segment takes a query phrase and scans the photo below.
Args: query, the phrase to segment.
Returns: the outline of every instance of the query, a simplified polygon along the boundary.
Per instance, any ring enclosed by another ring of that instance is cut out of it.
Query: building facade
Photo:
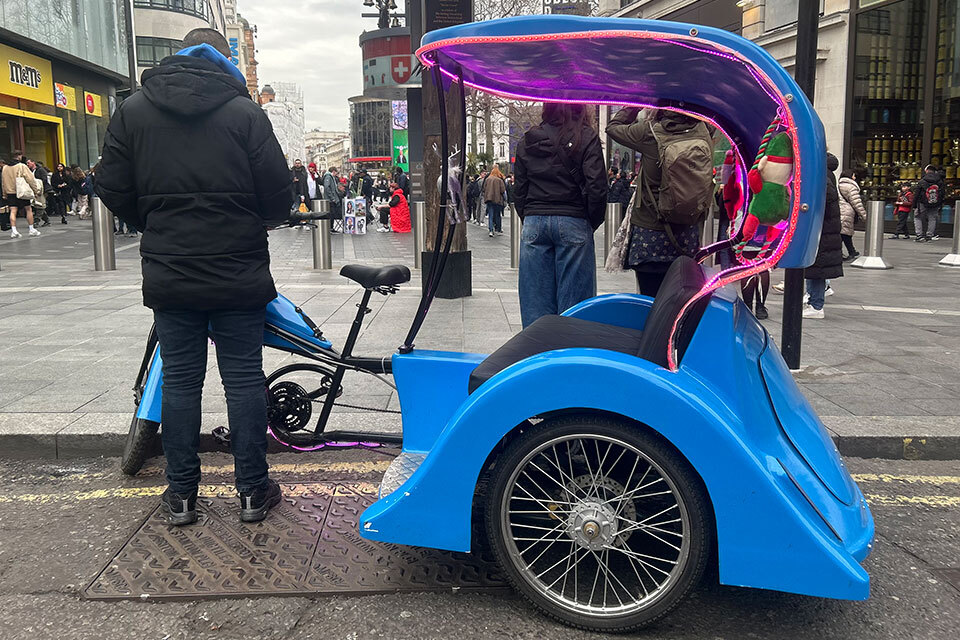
[[[255,39],[256,25],[252,26],[237,12],[237,0],[223,0],[225,28],[224,33],[227,39],[231,54],[230,59],[238,68],[246,79],[247,88],[251,98],[259,103],[259,87],[257,74],[255,54]]]
[[[0,4],[0,64],[5,71],[0,76],[0,157],[8,158],[16,149],[52,168],[56,163],[77,164],[87,169],[98,161],[108,121],[116,106],[118,89],[129,86],[130,50],[128,43],[126,4],[112,0],[77,0],[69,3],[58,0],[34,0],[28,4],[7,2]]]
[[[304,111],[302,91],[297,83],[278,82],[271,85],[264,85],[260,93],[260,102],[269,119],[289,165],[293,164],[295,159],[305,159]]]
[[[305,133],[304,139],[305,145],[305,160],[317,164],[319,170],[329,166],[329,157],[327,151],[327,147],[336,141],[341,140],[345,138],[349,139],[349,133],[344,131],[332,131],[326,130],[314,129]]]
[[[207,27],[226,33],[225,4],[230,0],[133,0],[138,70],[138,77],[148,68],[158,65],[163,58],[174,53],[180,49],[183,36],[193,29]],[[233,5],[233,13],[237,12],[234,0]]]
[[[508,165],[511,161],[515,145],[511,140],[511,129],[509,116],[498,109],[491,112],[489,122],[491,131],[489,136],[487,130],[488,125],[486,117],[470,115],[467,119],[467,152],[481,156],[488,154],[493,157],[493,162],[499,164],[502,170],[506,170]]]
[[[350,108],[350,137],[352,154],[350,161],[353,165],[379,168],[388,166],[392,163],[393,147],[391,101],[375,99],[360,96],[349,98]]]

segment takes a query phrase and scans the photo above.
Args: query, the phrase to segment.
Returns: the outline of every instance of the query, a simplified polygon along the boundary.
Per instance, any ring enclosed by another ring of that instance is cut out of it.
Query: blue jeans
[[[519,262],[519,293],[522,324],[525,328],[542,316],[561,313],[580,302],[596,295],[596,267],[593,229],[586,219],[564,216],[535,216],[525,216],[522,228]]]
[[[262,362],[262,350],[265,312],[263,308],[251,311],[155,311],[154,316],[163,362],[162,422],[161,437],[167,463],[166,476],[170,489],[178,493],[188,493],[197,489],[202,474],[198,452],[201,423],[201,397],[207,362],[207,335],[215,342],[219,369],[225,391],[237,490],[247,492],[262,486],[267,481],[267,403]]]
[[[809,298],[808,304],[816,310],[821,310],[824,305],[825,293],[827,282],[825,279],[806,279],[806,287]]]
[[[488,228],[490,232],[502,232],[502,216],[504,209],[504,205],[500,205],[488,201],[486,204],[486,211],[488,222]]]

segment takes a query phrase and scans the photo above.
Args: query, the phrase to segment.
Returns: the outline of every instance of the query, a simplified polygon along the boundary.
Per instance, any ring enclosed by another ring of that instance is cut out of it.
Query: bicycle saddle
[[[395,286],[410,281],[411,277],[409,268],[403,265],[391,265],[380,267],[353,264],[343,266],[340,271],[341,275],[356,282],[366,289],[370,289],[381,286]]]

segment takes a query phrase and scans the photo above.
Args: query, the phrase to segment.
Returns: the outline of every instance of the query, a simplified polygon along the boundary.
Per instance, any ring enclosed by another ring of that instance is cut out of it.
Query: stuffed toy
[[[720,176],[720,183],[722,186],[722,199],[727,216],[730,221],[735,220],[742,205],[742,191],[736,175],[736,162],[733,150],[728,150],[725,155],[724,161],[721,167]]]
[[[772,135],[779,123],[775,121],[768,129],[765,135],[754,165],[748,174],[748,185],[753,194],[742,230],[743,241],[737,248],[741,249],[752,239],[760,225],[768,226],[764,248],[768,248],[782,231],[775,226],[790,216],[790,184],[793,174],[793,147],[791,137],[785,132]]]

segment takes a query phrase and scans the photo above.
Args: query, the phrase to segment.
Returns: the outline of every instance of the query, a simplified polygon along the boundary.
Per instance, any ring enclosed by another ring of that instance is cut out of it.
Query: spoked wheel
[[[143,419],[137,417],[137,410],[141,401],[145,385],[152,365],[155,352],[158,347],[158,340],[155,329],[151,328],[143,360],[134,391],[135,397],[135,408],[124,446],[121,459],[121,469],[124,474],[133,476],[141,469],[150,452],[160,426],[159,423]]]
[[[495,555],[513,586],[541,610],[566,624],[591,630],[625,633],[656,620],[671,610],[700,578],[710,553],[712,530],[710,513],[701,483],[690,465],[665,443],[627,423],[591,416],[547,420],[525,432],[497,461],[487,501],[486,525]]]
[[[283,367],[272,373],[267,379],[268,411],[268,425],[272,436],[282,444],[296,448],[310,447],[318,444],[315,431],[309,429],[314,408],[314,401],[322,400],[330,391],[334,372],[329,368],[314,364],[304,363]],[[341,388],[336,391],[338,396],[343,392]]]

